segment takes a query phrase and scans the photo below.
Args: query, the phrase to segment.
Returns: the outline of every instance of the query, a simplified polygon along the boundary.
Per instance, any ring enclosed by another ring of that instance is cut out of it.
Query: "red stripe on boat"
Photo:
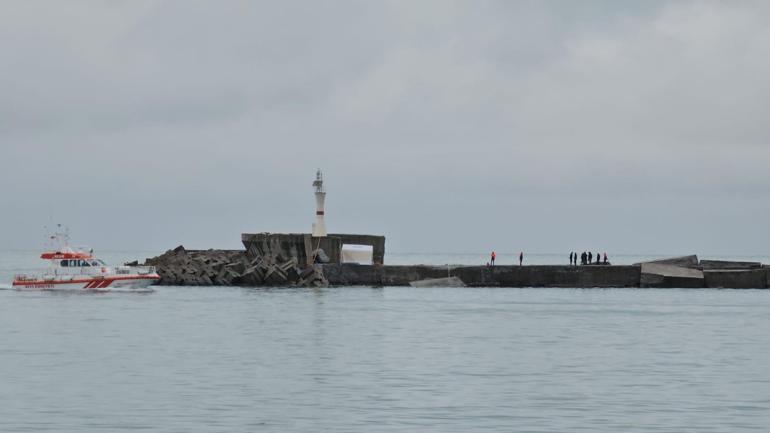
[[[72,284],[84,283],[89,286],[98,284],[106,280],[83,279],[77,280],[53,280],[49,281],[41,280],[31,280],[27,281],[23,280],[15,280],[13,283],[14,286],[37,285],[45,284],[49,285]],[[160,280],[159,276],[142,275],[144,276],[137,276],[115,277],[108,280],[110,284],[115,281],[128,280]]]

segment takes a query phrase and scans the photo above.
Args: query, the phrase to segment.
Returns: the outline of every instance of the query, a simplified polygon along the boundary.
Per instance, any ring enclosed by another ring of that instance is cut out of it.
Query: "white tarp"
[[[369,245],[343,244],[342,249],[342,262],[345,263],[372,264],[373,260],[373,246]]]

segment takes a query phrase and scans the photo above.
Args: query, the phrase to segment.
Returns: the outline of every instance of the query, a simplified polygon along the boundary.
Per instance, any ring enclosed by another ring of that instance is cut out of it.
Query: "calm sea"
[[[155,432],[502,432],[722,432],[767,431],[770,424],[770,291],[742,290],[560,289],[425,289],[393,288],[269,289],[162,287],[148,294],[114,293],[96,294],[0,291],[0,432],[101,432],[129,430]],[[35,264],[24,252],[0,252],[0,282]],[[415,260],[439,264],[468,261],[459,257],[417,255]],[[107,254],[115,262],[155,254],[138,252]]]

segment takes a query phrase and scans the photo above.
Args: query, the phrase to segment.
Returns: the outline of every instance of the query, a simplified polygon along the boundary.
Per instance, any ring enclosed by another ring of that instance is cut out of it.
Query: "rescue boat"
[[[49,263],[49,267],[37,274],[18,274],[14,277],[13,288],[20,290],[83,290],[106,291],[117,289],[137,290],[146,288],[160,279],[154,267],[124,266],[109,266],[102,260],[94,256],[92,251],[77,251],[69,247],[67,234],[58,233],[49,237],[57,247],[50,251],[43,252],[39,258]]]

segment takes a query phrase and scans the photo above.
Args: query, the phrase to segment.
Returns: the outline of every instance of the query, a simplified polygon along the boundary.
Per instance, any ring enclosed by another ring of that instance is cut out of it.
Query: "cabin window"
[[[61,260],[60,265],[63,267],[68,267],[68,260]]]
[[[81,260],[81,266],[89,267],[91,266],[89,262],[90,261],[85,260]]]
[[[95,260],[91,260],[90,263],[91,266],[99,266],[99,263]]]
[[[72,267],[77,267],[77,260],[69,260],[69,266]]]

